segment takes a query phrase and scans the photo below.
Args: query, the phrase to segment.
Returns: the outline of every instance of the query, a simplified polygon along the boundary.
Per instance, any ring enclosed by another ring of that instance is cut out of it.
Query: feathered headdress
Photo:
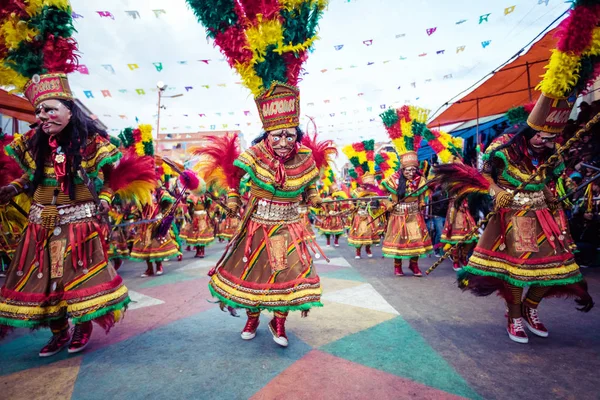
[[[271,130],[299,126],[299,93],[296,87],[303,62],[307,59],[308,51],[316,39],[317,24],[327,3],[325,0],[186,0],[199,20],[206,27],[208,36],[213,39],[229,63],[241,76],[243,84],[250,89],[256,100],[262,122],[265,130]]]
[[[508,110],[505,115],[508,120],[509,124],[513,125],[517,125],[526,122],[534,107],[535,103],[529,103],[522,106],[514,107]]]
[[[78,67],[77,44],[72,35],[75,30],[72,21],[72,11],[68,1],[64,0],[3,0],[0,9],[0,86],[12,87],[14,91],[24,93],[34,107],[43,100],[51,98],[73,99],[66,75],[72,72]]]
[[[398,170],[400,165],[398,156],[395,151],[386,151],[382,149],[377,154],[375,157],[376,171],[381,173],[383,179],[385,179],[392,175]]]
[[[543,78],[537,87],[542,93],[526,122],[534,129],[551,133],[560,133],[568,121],[577,94],[586,91],[600,74],[600,2],[596,0],[578,0],[573,2],[569,15],[566,19],[561,22],[556,35],[558,39],[557,47],[553,50]]]
[[[373,139],[351,144],[346,146],[342,149],[343,153],[347,156],[353,168],[349,170],[349,176],[361,183],[364,181],[363,177],[369,177],[374,176],[375,170],[375,156],[374,151],[375,143]]]
[[[192,154],[200,156],[200,161],[195,165],[194,169],[207,184],[209,186],[214,186],[226,190],[240,188],[240,182],[245,172],[234,165],[234,161],[238,158],[241,153],[237,134],[232,133],[228,133],[222,136],[211,135],[206,138],[207,143],[199,147],[191,149]]]
[[[431,130],[427,127],[426,122],[429,112],[429,110],[412,106],[405,105],[398,109],[389,109],[380,115],[387,131],[400,156],[400,159],[402,167],[419,165],[417,154],[424,140],[434,151],[442,163],[446,163],[451,162],[453,157],[457,157],[462,158],[463,141],[459,138],[455,138],[443,131]]]
[[[446,164],[452,162],[454,158],[463,159],[463,151],[464,139],[459,137],[455,137],[443,131],[431,130],[427,128],[423,132],[423,138],[435,152],[438,157],[438,159],[441,163]]]
[[[139,206],[152,203],[152,191],[157,187],[157,181],[163,173],[163,171],[157,172],[152,134],[152,126],[148,124],[142,124],[135,128],[126,128],[118,134],[118,138],[124,149],[123,156],[113,172],[110,179],[109,184],[114,193],[120,197],[122,201],[129,202]]]

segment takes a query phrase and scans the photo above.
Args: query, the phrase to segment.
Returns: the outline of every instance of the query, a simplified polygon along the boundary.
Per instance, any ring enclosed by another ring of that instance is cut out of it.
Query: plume
[[[453,163],[449,164],[440,164],[434,168],[434,178],[432,185],[437,186],[441,186],[444,190],[448,191],[450,197],[456,197],[455,204],[461,204],[463,200],[466,196],[474,194],[489,195],[490,184],[486,178],[476,169],[467,165],[460,163]]]
[[[201,147],[198,147],[191,150],[192,154],[200,156],[201,158],[195,169],[203,180],[223,188],[232,189],[239,189],[240,182],[245,172],[234,165],[234,161],[241,155],[237,134],[229,133],[223,136],[206,136],[207,143]]]
[[[332,162],[332,158],[338,156],[338,151],[333,140],[328,140],[318,141],[317,132],[312,135],[308,134],[303,137],[302,144],[307,147],[312,151],[312,155],[315,161],[317,167],[322,173]]]
[[[143,205],[152,203],[152,198],[151,194],[157,185],[156,180],[153,157],[147,156],[138,157],[135,153],[130,151],[125,153],[119,163],[112,172],[109,182],[109,186],[116,196],[117,194],[123,201]]]

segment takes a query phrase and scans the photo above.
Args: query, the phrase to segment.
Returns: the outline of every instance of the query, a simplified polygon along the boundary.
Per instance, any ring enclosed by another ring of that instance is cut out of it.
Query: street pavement
[[[225,245],[216,243],[208,248],[206,259],[195,259],[192,252],[186,252],[182,263],[174,260],[165,263],[165,275],[141,279],[145,264],[126,262],[120,270],[133,300],[125,317],[107,336],[97,328],[84,354],[68,355],[66,351],[43,360],[36,355],[49,338],[49,330],[32,331],[20,330],[0,343],[0,399],[327,399],[598,399],[598,372],[600,365],[600,322],[597,308],[586,314],[576,311],[574,300],[554,299],[542,301],[540,316],[551,332],[547,339],[531,336],[528,345],[512,343],[505,333],[504,302],[497,296],[478,298],[458,290],[450,262],[446,261],[428,277],[416,278],[405,267],[406,277],[395,277],[391,260],[381,258],[380,247],[374,247],[374,258],[354,260],[354,251],[342,237],[339,248],[325,248],[323,240],[319,239],[331,263],[319,258],[315,263],[322,280],[324,308],[312,309],[307,319],[292,312],[286,326],[290,343],[286,349],[274,343],[267,327],[270,315],[263,313],[256,338],[245,342],[240,337],[246,314],[240,310],[240,318],[231,317],[210,300],[207,272],[220,257]],[[600,299],[600,269],[585,269],[592,296]],[[437,259],[425,258],[420,261],[423,271]]]

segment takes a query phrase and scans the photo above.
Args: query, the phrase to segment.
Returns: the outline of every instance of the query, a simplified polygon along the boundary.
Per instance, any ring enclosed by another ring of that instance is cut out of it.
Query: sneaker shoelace
[[[537,310],[538,309],[529,309],[528,312],[529,319],[535,324],[541,324],[541,320],[540,322],[539,317]]]
[[[520,331],[524,332],[525,331],[524,328],[522,318],[516,318],[514,319],[513,320],[513,324],[515,331]]]
[[[78,343],[82,340],[84,335],[82,329],[78,328],[80,327],[75,327],[73,331],[72,342],[73,343]]]

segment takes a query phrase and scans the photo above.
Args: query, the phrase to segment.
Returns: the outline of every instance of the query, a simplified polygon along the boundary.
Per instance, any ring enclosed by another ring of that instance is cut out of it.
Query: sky
[[[368,139],[385,140],[387,134],[378,115],[387,108],[410,104],[435,110],[454,96],[482,78],[517,52],[565,11],[570,5],[561,0],[411,0],[331,0],[319,24],[319,38],[308,60],[299,86],[301,91],[301,127],[311,133],[315,129],[308,117],[312,117],[319,133],[341,145]],[[184,95],[176,98],[164,98],[160,121],[160,133],[176,133],[217,130],[240,130],[250,139],[258,135],[261,127],[253,98],[212,42],[184,0],[71,0],[81,56],[80,70],[69,77],[74,94],[115,134],[125,127],[146,123],[157,126],[157,82],[161,81],[168,85],[165,96]]]

